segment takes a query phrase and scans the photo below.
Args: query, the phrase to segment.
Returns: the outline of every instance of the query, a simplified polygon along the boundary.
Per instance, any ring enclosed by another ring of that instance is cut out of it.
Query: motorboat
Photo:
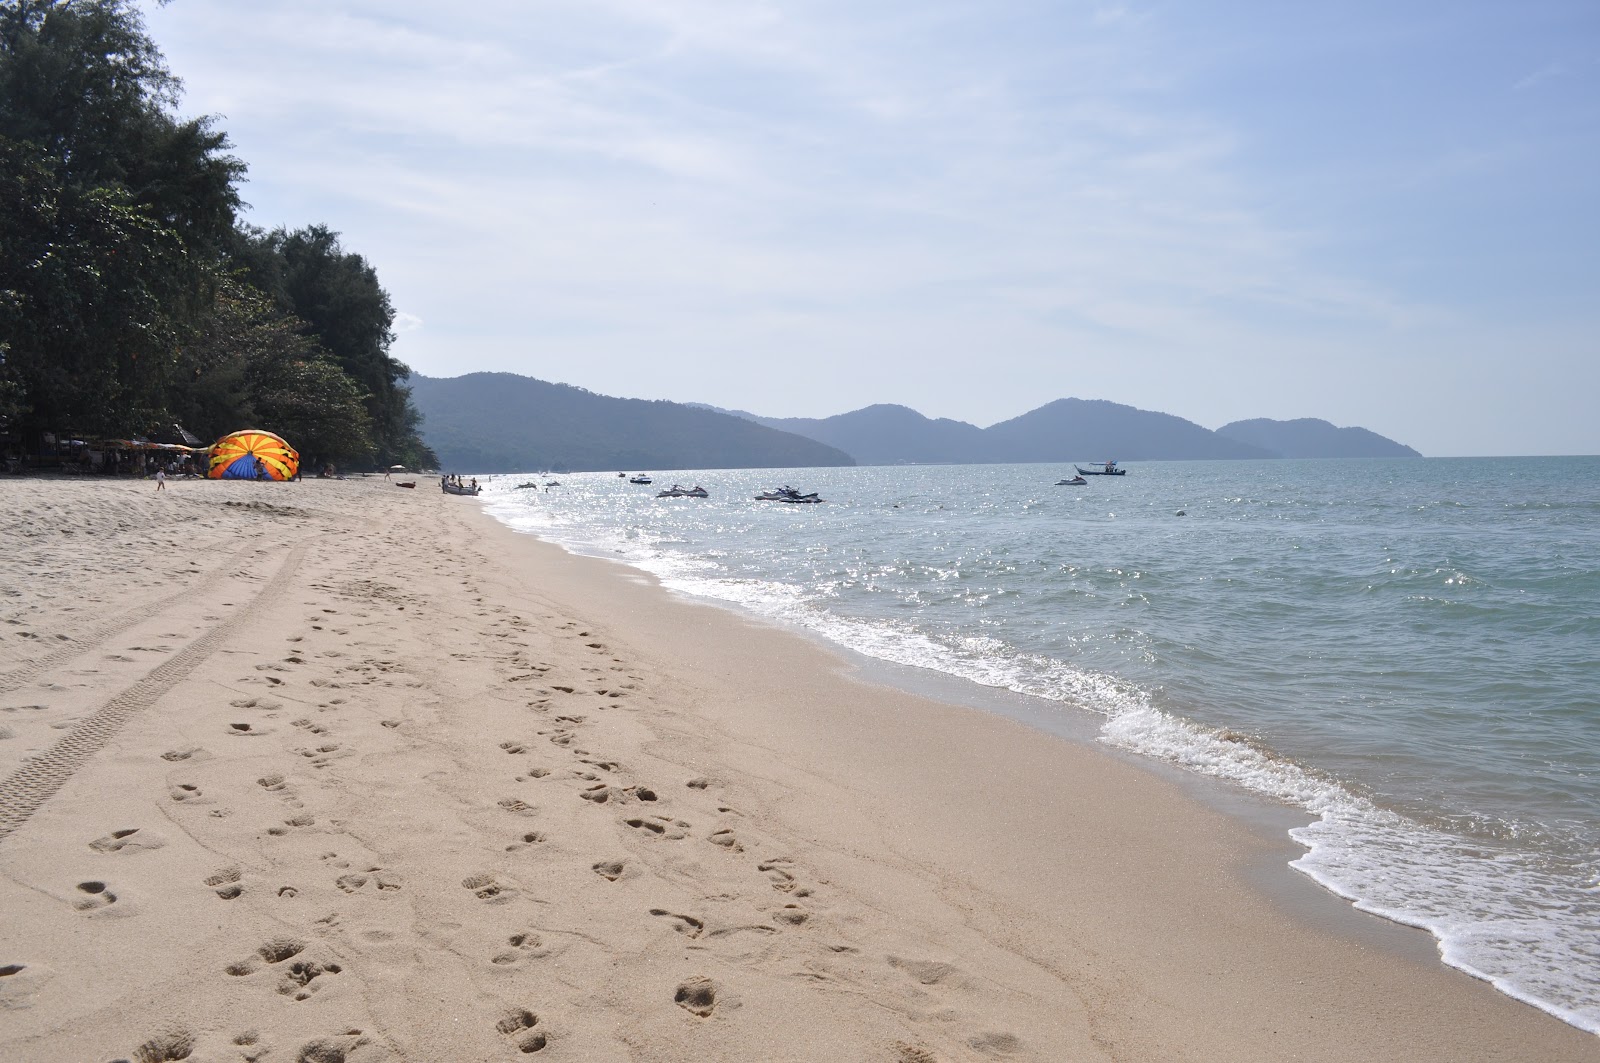
[[[640,474],[629,478],[628,482],[631,484],[642,485],[649,485],[654,482],[648,475]]]
[[[515,489],[521,490],[522,489],[537,489],[540,485],[535,482],[526,482],[518,485]]]
[[[1092,467],[1088,468],[1074,465],[1079,476],[1102,475],[1108,475],[1115,476],[1126,475],[1126,470],[1117,467],[1117,462],[1113,461],[1087,463]]]
[[[793,504],[814,503],[825,501],[819,497],[817,493],[802,494],[797,490],[785,484],[783,487],[754,496],[757,501],[774,501]]]
[[[456,495],[476,496],[481,488],[475,482],[468,484],[446,481],[441,481],[441,486],[444,493]]]
[[[704,498],[709,497],[708,492],[698,485],[692,488],[685,488],[675,483],[671,488],[657,493],[657,498],[681,497]]]
[[[1085,485],[1089,482],[1080,475],[1069,479],[1062,479],[1057,481],[1055,486],[1080,486]]]

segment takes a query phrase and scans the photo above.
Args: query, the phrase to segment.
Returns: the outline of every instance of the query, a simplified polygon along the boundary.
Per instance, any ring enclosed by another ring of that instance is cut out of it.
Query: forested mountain
[[[1069,459],[1080,461],[1103,460],[1220,459],[1273,457],[1269,451],[1220,437],[1200,425],[1169,414],[1141,410],[1109,401],[1069,398],[1057,400],[1014,419],[991,426],[984,434],[994,447],[995,460],[1013,462]]]
[[[766,417],[704,405],[609,398],[577,388],[504,373],[478,373],[451,379],[413,378],[414,396],[425,418],[424,436],[451,469],[493,471],[540,468],[584,470],[924,463],[1055,462],[1263,458],[1290,456],[1247,441],[1227,437],[1179,417],[1101,400],[1061,399],[985,429],[951,419],[931,419],[902,405],[876,405],[823,419]],[[1415,452],[1360,428],[1340,440],[1377,440],[1406,454]],[[771,436],[750,436],[748,428],[773,429]],[[1339,456],[1361,456],[1352,446]]]
[[[931,419],[905,406],[880,404],[823,419],[754,417],[759,423],[828,443],[847,453],[863,464],[932,463],[963,463],[988,461],[991,448],[983,430],[967,423],[948,419]]]
[[[945,419],[933,420],[903,406],[876,405],[824,419],[770,418],[741,412],[737,415],[836,445],[863,463],[951,463],[1193,459],[1261,458],[1282,456],[1272,448],[1224,436],[1182,418],[1106,401],[1070,398],[1057,400],[1020,416],[983,429],[967,423]]]
[[[849,455],[817,441],[770,428],[738,417],[687,404],[608,397],[574,387],[506,373],[474,373],[447,379],[412,377],[412,396],[422,414],[424,436],[447,470],[489,472],[547,469],[579,471],[838,466],[856,464]]]
[[[1219,435],[1265,449],[1285,458],[1390,457],[1421,457],[1416,450],[1361,427],[1337,427],[1323,419],[1305,418],[1285,421],[1262,418],[1232,422],[1216,430]]]
[[[388,355],[394,312],[370,265],[323,226],[265,232],[240,226],[236,214],[246,164],[229,154],[229,140],[210,118],[183,118],[174,113],[180,87],[129,0],[6,0],[0,3],[0,441],[26,450],[46,432],[86,437],[152,435],[178,423],[205,439],[247,426],[279,431],[310,458],[383,464],[433,462],[416,433],[417,416],[404,385],[407,369]]]

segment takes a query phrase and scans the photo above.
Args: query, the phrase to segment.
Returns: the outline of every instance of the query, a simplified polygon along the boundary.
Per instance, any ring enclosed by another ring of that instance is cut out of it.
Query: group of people
[[[451,473],[441,476],[441,487],[452,487],[476,493],[478,489],[478,484],[476,477],[464,482],[458,474]]]

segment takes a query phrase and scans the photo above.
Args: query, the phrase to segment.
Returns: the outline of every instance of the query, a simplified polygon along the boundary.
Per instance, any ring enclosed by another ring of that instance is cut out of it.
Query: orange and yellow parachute
[[[299,466],[299,454],[283,439],[274,433],[257,430],[242,430],[222,437],[210,449],[209,479],[267,479],[286,481],[295,475]]]

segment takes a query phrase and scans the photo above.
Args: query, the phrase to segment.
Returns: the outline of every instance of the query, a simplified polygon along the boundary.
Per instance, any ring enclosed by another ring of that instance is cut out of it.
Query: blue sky
[[[706,402],[776,416],[825,416],[881,401],[987,426],[1067,395],[1174,412],[1212,428],[1238,418],[1314,416],[1370,428],[1431,454],[1600,453],[1600,22],[1594,0],[1193,4],[932,0],[875,3],[676,0],[487,1],[453,8],[401,0],[177,0],[146,11],[149,29],[186,85],[184,112],[217,114],[249,167],[248,220],[261,226],[327,224],[373,263],[401,315],[395,355],[428,376],[503,369],[622,396]]]

